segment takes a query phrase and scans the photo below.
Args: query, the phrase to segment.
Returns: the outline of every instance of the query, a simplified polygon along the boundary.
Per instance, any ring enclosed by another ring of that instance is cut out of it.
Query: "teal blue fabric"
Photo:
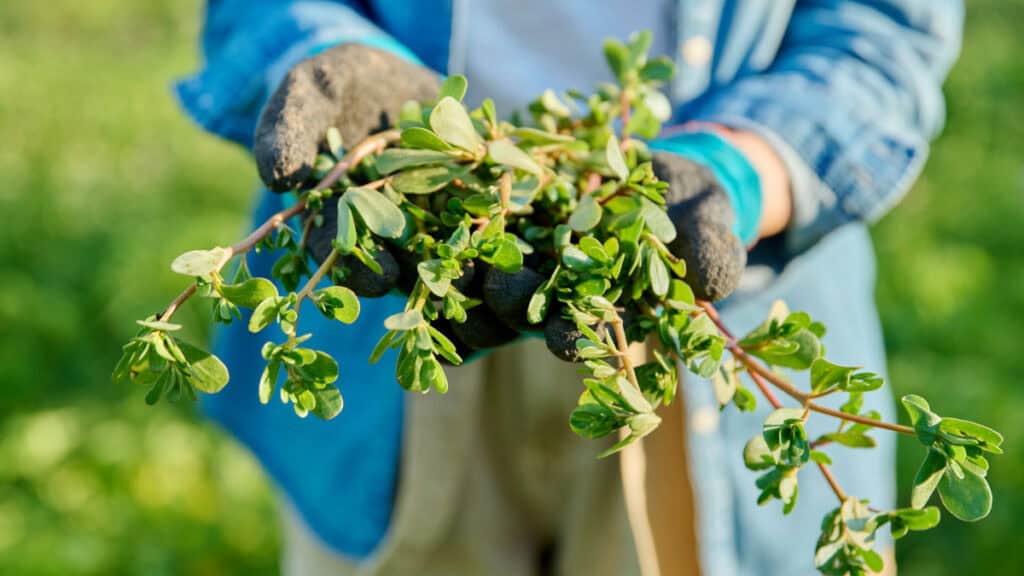
[[[729,198],[736,216],[733,230],[745,245],[751,245],[757,240],[758,230],[762,209],[762,190],[759,176],[750,162],[742,152],[718,135],[707,131],[681,132],[680,134],[650,142],[649,147],[654,150],[662,150],[683,156],[707,167],[713,174]]]
[[[680,72],[672,86],[677,122],[696,120],[771,133],[786,143],[823,183],[815,217],[802,225],[803,248],[796,252],[769,238],[750,253],[750,266],[767,271],[769,280],[754,292],[741,292],[722,304],[724,318],[740,333],[762,319],[771,298],[780,297],[831,325],[826,341],[833,360],[884,370],[882,341],[872,300],[872,252],[862,221],[880,217],[908,190],[944,117],[941,83],[958,51],[964,9],[960,0],[664,0],[674,2],[677,15],[673,54]],[[358,325],[340,330],[315,314],[304,314],[299,327],[341,362],[345,411],[332,422],[296,419],[289,406],[258,404],[255,391],[262,365],[259,350],[267,335],[249,335],[242,321],[217,332],[216,349],[232,370],[232,383],[220,394],[203,399],[205,411],[250,448],[314,533],[331,548],[353,558],[365,558],[378,546],[390,523],[400,457],[404,393],[393,378],[393,355],[372,366],[365,362],[387,316],[401,308],[401,298],[387,297],[365,302]],[[250,147],[259,112],[282,74],[297,61],[327,47],[350,41],[383,46],[445,74],[452,44],[452,0],[208,0],[202,43],[204,60],[198,71],[174,85],[183,110],[209,132]],[[693,436],[690,455],[700,510],[701,562],[708,574],[811,574],[810,557],[821,513],[835,504],[827,486],[813,475],[801,475],[801,503],[781,524],[778,510],[754,506],[753,479],[736,456],[757,427],[757,419],[724,412],[717,432]],[[882,435],[877,450],[863,451],[836,468],[837,475],[880,508],[892,506],[893,439]],[[706,382],[684,386],[690,409],[718,413]],[[258,222],[281,207],[282,198],[264,192],[254,220]],[[686,61],[688,41],[711,42],[711,58]],[[267,275],[276,255],[265,251],[249,259],[253,272]],[[892,418],[889,396],[874,394],[871,407]],[[547,10],[550,4],[524,0],[518,10]],[[514,67],[517,54],[509,52],[494,61]],[[747,214],[748,199],[737,197],[733,201]],[[602,14],[589,10],[581,19]]]

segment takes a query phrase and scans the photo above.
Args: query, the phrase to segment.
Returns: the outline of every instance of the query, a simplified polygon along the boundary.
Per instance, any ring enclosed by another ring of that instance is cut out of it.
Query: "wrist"
[[[661,150],[682,156],[708,168],[729,198],[735,217],[733,231],[746,246],[752,245],[760,237],[763,197],[760,174],[744,152],[716,130],[701,129],[676,133],[668,137],[650,142],[651,150]]]
[[[785,163],[775,148],[761,136],[754,132],[731,129],[717,125],[709,128],[743,153],[757,173],[759,178],[762,199],[758,233],[758,238],[766,238],[782,232],[789,226],[793,212],[793,198],[789,173]]]

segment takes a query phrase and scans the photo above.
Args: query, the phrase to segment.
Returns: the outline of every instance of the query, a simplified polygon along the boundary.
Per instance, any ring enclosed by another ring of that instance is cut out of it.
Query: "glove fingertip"
[[[737,236],[730,231],[713,226],[706,226],[691,236],[679,252],[688,264],[687,281],[693,289],[696,296],[701,299],[714,302],[728,297],[737,287],[746,264],[746,250]]]

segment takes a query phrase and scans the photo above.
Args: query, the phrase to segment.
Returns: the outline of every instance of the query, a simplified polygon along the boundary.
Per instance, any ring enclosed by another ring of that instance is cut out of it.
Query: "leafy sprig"
[[[210,300],[213,318],[226,324],[243,319],[242,308],[249,309],[248,330],[258,333],[276,324],[283,337],[263,345],[266,366],[258,384],[259,401],[267,403],[275,392],[301,416],[336,417],[343,407],[337,362],[324,352],[304,346],[311,336],[297,334],[298,319],[305,300],[327,318],[351,325],[359,317],[359,298],[343,285],[317,289],[323,279],[350,281],[357,264],[383,276],[383,253],[397,253],[413,264],[405,309],[385,320],[386,332],[370,356],[376,363],[387,349],[397,349],[396,380],[409,391],[446,393],[449,384],[441,362],[458,365],[464,359],[441,325],[461,325],[480,300],[470,280],[490,267],[516,278],[527,262],[541,278],[529,289],[525,317],[509,319],[521,329],[538,329],[544,322],[561,321],[581,334],[568,354],[582,363],[584,389],[568,421],[573,431],[588,439],[620,434],[620,440],[602,455],[612,454],[653,431],[661,421],[654,409],[673,402],[684,369],[710,380],[721,409],[755,410],[757,397],[744,383],[748,378],[774,410],[743,450],[746,467],[758,472],[759,504],[779,499],[786,514],[798,504],[798,470],[813,462],[835,493],[840,505],[825,517],[814,562],[826,574],[860,574],[881,568],[881,557],[871,549],[877,530],[887,525],[895,537],[936,526],[941,512],[927,503],[936,490],[943,506],[958,519],[975,522],[988,514],[993,500],[986,478],[989,455],[1001,453],[1002,436],[981,424],[937,415],[922,397],[902,398],[912,426],[882,421],[876,412],[862,412],[864,394],[884,386],[878,374],[828,361],[822,341],[827,329],[805,312],[791,312],[778,302],[761,325],[739,339],[729,332],[710,303],[698,301],[686,281],[686,264],[666,247],[677,233],[666,212],[665,184],[655,176],[643,138],[656,137],[671,108],[658,88],[672,76],[671,60],[647,57],[651,34],[639,33],[625,42],[606,41],[604,54],[618,83],[600,85],[593,94],[544,92],[522,113],[501,121],[491,99],[472,111],[462,105],[467,80],[449,76],[434,102],[409,102],[403,107],[397,126],[353,145],[346,154],[338,130],[329,129],[313,173],[320,180],[296,192],[296,203],[274,215],[234,246],[186,252],[172,263],[172,269],[194,280],[161,314],[139,322],[142,331],[125,346],[113,380],[147,386],[147,401],[216,392],[228,383],[228,372],[222,361],[176,338],[172,318],[183,302],[196,295]],[[875,429],[916,436],[926,449],[907,508],[883,512],[844,492],[830,470],[830,447],[871,448]],[[331,251],[319,266],[312,266],[305,248],[330,198],[336,198],[337,230]],[[255,248],[281,252],[269,279],[250,276],[244,255]],[[627,352],[631,343],[650,339],[659,345],[650,361],[636,366]],[[805,424],[821,414],[838,420],[837,429],[811,440]],[[838,393],[847,399],[837,411],[815,400]],[[233,258],[240,261],[230,284],[220,273]],[[779,369],[808,374],[804,388]],[[784,406],[776,391],[795,401]]]

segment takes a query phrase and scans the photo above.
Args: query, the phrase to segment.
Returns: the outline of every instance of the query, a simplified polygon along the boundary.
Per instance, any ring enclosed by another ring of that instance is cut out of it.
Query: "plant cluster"
[[[523,331],[554,324],[576,329],[563,355],[581,361],[584,389],[568,423],[577,434],[591,439],[621,434],[607,455],[652,432],[660,423],[655,407],[672,403],[684,368],[711,381],[722,409],[755,410],[758,398],[744,383],[744,374],[775,409],[743,450],[746,467],[758,472],[759,504],[779,499],[786,514],[797,504],[797,470],[810,463],[819,468],[840,502],[824,519],[814,563],[826,574],[861,574],[881,568],[881,557],[870,548],[877,530],[887,524],[895,537],[936,526],[941,512],[927,502],[936,489],[946,510],[968,522],[986,517],[991,507],[986,455],[1000,453],[1001,435],[983,425],[935,414],[922,397],[902,398],[912,426],[883,422],[877,413],[862,411],[863,395],[884,385],[879,375],[826,360],[822,343],[826,326],[777,302],[762,325],[741,338],[733,337],[710,304],[696,299],[686,280],[686,264],[666,247],[677,234],[666,213],[665,185],[654,174],[644,139],[656,137],[669,114],[668,100],[657,90],[674,72],[668,58],[646,58],[651,35],[641,32],[625,43],[608,40],[604,53],[618,83],[601,85],[593,94],[546,92],[508,122],[500,119],[491,100],[470,111],[462,103],[466,78],[449,76],[435,102],[408,102],[395,128],[375,134],[345,150],[337,130],[329,130],[316,166],[316,181],[296,192],[296,203],[276,214],[236,245],[182,253],[171,267],[194,281],[160,314],[142,321],[114,373],[114,379],[148,387],[147,401],[216,392],[229,382],[227,369],[219,359],[176,338],[172,318],[182,303],[193,296],[208,299],[217,322],[242,321],[241,308],[251,309],[247,329],[258,333],[275,324],[284,336],[267,342],[262,351],[267,364],[258,385],[259,399],[266,404],[275,392],[301,416],[335,417],[342,409],[338,365],[327,353],[307,347],[311,335],[297,333],[297,319],[306,301],[327,317],[349,325],[358,318],[360,299],[348,286],[359,285],[359,275],[393,276],[391,254],[406,264],[406,309],[385,321],[386,332],[369,359],[375,363],[387,349],[398,349],[395,377],[406,390],[446,392],[448,385],[442,363],[462,364],[464,354],[450,336],[481,301],[481,277],[498,278],[522,298],[523,309],[495,312]],[[830,472],[825,446],[871,448],[876,428],[916,436],[927,449],[907,508],[882,512],[843,491]],[[330,253],[315,267],[306,252],[310,231],[322,224],[326,206],[336,206],[337,231]],[[244,255],[255,248],[281,251],[271,279],[250,276]],[[836,418],[836,431],[811,439],[805,423],[813,414]],[[636,366],[626,352],[630,342],[656,341],[651,360]],[[839,411],[821,405],[816,400],[829,395],[846,395]],[[798,387],[782,370],[808,373],[810,386]],[[230,282],[222,271],[235,257],[240,261]],[[785,408],[774,391],[790,396],[795,405]],[[317,288],[326,277],[340,285]]]

